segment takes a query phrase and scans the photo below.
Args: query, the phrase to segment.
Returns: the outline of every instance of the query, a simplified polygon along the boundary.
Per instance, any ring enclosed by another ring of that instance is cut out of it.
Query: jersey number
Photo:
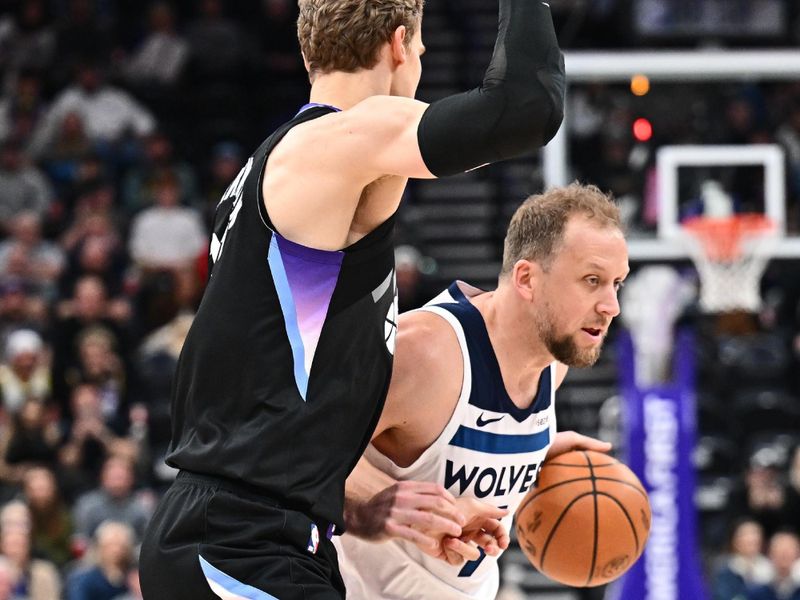
[[[211,240],[210,251],[211,267],[218,262],[226,240],[228,232],[233,226],[241,209],[244,184],[253,166],[253,158],[251,157],[225,192],[217,207],[215,216],[214,229]]]

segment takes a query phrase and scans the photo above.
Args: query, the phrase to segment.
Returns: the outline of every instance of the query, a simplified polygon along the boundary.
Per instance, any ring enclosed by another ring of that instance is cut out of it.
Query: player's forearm
[[[383,490],[395,484],[396,480],[373,465],[364,457],[362,457],[346,481],[345,493],[344,514],[345,525],[349,533],[362,537],[367,537],[374,534],[372,524],[367,522],[364,512],[370,499]]]
[[[442,99],[430,105],[419,124],[418,139],[423,158],[430,171],[438,176],[455,174],[485,164],[521,155],[547,143],[556,133],[563,117],[565,79],[563,57],[559,49],[548,5],[538,0],[500,0],[500,13],[498,37],[491,62],[485,74],[482,86],[474,90]]]

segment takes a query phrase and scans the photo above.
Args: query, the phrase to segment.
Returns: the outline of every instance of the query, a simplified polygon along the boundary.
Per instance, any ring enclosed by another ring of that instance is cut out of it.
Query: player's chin
[[[599,358],[602,350],[603,339],[601,336],[599,340],[589,340],[583,339],[581,344],[576,344],[569,361],[563,361],[567,366],[579,368],[589,367],[595,364]]]

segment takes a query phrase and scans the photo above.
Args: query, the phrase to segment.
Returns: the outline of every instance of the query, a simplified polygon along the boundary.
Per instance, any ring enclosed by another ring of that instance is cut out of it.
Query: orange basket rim
[[[743,233],[769,230],[774,229],[775,225],[774,221],[767,216],[761,213],[740,213],[725,217],[716,217],[698,216],[690,217],[681,222],[681,227],[691,232],[727,233],[731,230]]]
[[[742,242],[745,238],[764,237],[775,231],[775,224],[773,220],[761,213],[740,213],[725,217],[714,217],[698,216],[687,219],[680,224],[682,228],[702,243],[703,253],[711,262],[726,262],[735,261],[742,257]]]

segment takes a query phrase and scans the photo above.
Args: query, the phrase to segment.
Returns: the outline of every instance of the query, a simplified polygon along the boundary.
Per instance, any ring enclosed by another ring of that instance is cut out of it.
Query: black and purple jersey
[[[249,160],[218,206],[210,248],[211,268],[209,283],[182,351],[173,388],[172,440],[167,462],[179,469],[243,482],[284,505],[341,528],[345,480],[368,443],[383,406],[391,374],[397,308],[393,250],[393,217],[356,243],[338,252],[307,248],[282,237],[269,220],[261,193],[262,176],[269,153],[293,126],[330,113],[332,107],[309,106],[267,139]],[[310,185],[307,194],[318,193]]]

